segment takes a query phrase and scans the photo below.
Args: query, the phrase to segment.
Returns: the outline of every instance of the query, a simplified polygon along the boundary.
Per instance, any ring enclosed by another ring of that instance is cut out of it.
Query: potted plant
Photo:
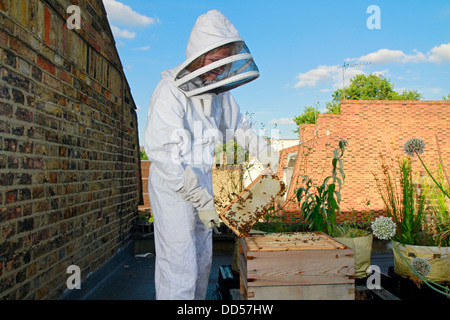
[[[314,185],[312,178],[304,177],[304,186],[296,190],[296,194],[300,207],[300,217],[306,221],[307,225],[311,231],[319,231],[324,232],[344,244],[353,249],[355,253],[355,278],[363,278],[367,276],[366,271],[370,265],[370,259],[372,248],[372,235],[368,230],[361,229],[359,224],[352,222],[347,216],[347,221],[342,224],[337,224],[336,215],[341,213],[340,206],[341,196],[340,192],[345,178],[342,159],[345,149],[348,144],[347,140],[340,140],[338,148],[334,150],[332,162],[332,174],[324,179],[320,185]]]
[[[392,239],[392,243],[394,255],[394,272],[402,277],[425,283],[434,289],[448,295],[445,291],[449,288],[441,285],[450,283],[449,245],[450,237],[449,227],[450,223],[448,202],[440,201],[441,206],[440,210],[436,210],[435,204],[426,197],[430,195],[431,187],[425,181],[421,181],[419,189],[414,183],[411,166],[411,158],[399,158],[397,168],[388,166],[383,160],[382,167],[382,179],[375,177],[379,191],[385,205],[387,217],[380,217],[373,223],[372,228],[375,236],[387,239]],[[407,141],[404,146],[404,150],[408,156],[412,157],[417,155],[431,179],[442,193],[441,197],[449,198],[449,186],[437,181],[430,172],[421,158],[425,145],[422,140],[413,138]]]
[[[148,254],[155,254],[154,234],[153,225],[153,217],[150,209],[146,209],[143,211],[138,210],[138,218],[135,224],[133,229],[132,238],[134,241],[134,253],[136,257],[141,255],[145,256]]]
[[[146,209],[143,211],[138,210],[138,218],[136,224],[135,231],[142,234],[148,234],[153,232],[153,217],[151,211],[151,209]]]
[[[355,250],[355,278],[361,279],[368,276],[367,270],[371,264],[371,260],[373,237],[370,227],[370,222],[373,217],[373,213],[369,211],[364,213],[358,222],[353,209],[352,214],[347,214],[343,223],[337,225],[337,229],[333,237],[340,242]],[[366,204],[369,205],[370,201]]]

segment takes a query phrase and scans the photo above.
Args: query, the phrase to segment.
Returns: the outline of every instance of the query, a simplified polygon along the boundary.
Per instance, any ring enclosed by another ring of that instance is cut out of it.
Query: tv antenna
[[[318,97],[315,97],[314,102],[314,109],[315,123],[314,121],[315,125],[315,135],[317,135],[317,111],[319,104],[319,102]]]
[[[372,62],[362,62],[349,64],[345,62],[344,63],[341,67],[342,69],[342,77],[343,95],[344,100],[345,98],[345,80],[344,82],[345,76],[344,78],[345,69],[349,68],[347,67],[362,66],[368,65]]]

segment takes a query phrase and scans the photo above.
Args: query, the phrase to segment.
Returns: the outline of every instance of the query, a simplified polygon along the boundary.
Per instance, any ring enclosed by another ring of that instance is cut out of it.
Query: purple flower
[[[424,152],[425,144],[423,140],[417,138],[414,138],[410,139],[405,143],[403,148],[406,154],[412,157],[413,157],[417,154],[418,155],[422,154]]]

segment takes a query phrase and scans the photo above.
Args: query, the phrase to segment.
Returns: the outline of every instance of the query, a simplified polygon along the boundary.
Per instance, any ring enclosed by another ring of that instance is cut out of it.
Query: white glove
[[[184,185],[178,192],[182,195],[185,200],[191,202],[194,206],[194,207],[200,211],[203,210],[215,210],[214,199],[212,195],[203,187],[199,185],[198,179],[191,166],[185,167],[184,176],[185,180]]]
[[[200,220],[202,221],[206,228],[210,229],[216,226],[217,228],[220,227],[220,223],[219,216],[216,210],[204,210],[198,212]]]
[[[259,161],[263,166],[265,170],[267,166],[272,172],[272,174],[277,174],[278,170],[279,164],[280,159],[278,155],[273,149],[272,147],[268,147],[260,152],[257,158],[258,158]]]

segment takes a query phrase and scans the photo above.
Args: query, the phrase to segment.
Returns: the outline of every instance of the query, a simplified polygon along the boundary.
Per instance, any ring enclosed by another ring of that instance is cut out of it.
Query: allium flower
[[[412,260],[411,265],[412,269],[417,273],[422,276],[424,277],[428,275],[430,273],[431,269],[431,264],[424,258],[420,257],[416,257]]]
[[[410,139],[405,143],[403,148],[406,154],[412,157],[413,157],[417,154],[418,155],[422,154],[424,152],[425,144],[423,140],[417,138],[414,138]]]
[[[394,236],[396,232],[396,225],[393,221],[391,217],[387,217],[381,216],[377,218],[371,224],[374,236],[382,240],[388,240]]]

